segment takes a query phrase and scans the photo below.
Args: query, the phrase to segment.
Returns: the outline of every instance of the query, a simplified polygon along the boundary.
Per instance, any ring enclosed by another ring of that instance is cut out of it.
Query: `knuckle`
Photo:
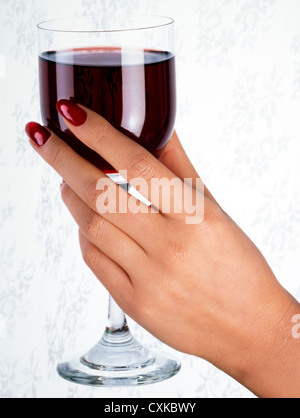
[[[110,212],[109,211],[109,204],[111,203],[111,206],[113,206],[113,202],[110,202],[109,193],[109,192],[105,190],[100,190],[102,191],[97,191],[97,193],[92,203],[94,207],[96,207],[97,212],[100,214],[102,214],[102,210]]]
[[[101,146],[102,142],[110,135],[110,124],[107,122],[103,120],[103,123],[99,124],[96,129],[93,136],[95,138],[96,146]]]
[[[133,172],[145,179],[146,181],[150,181],[150,180],[158,177],[155,169],[153,166],[153,162],[151,158],[147,153],[143,152],[143,153],[138,155],[131,159],[128,166],[132,168]]]
[[[87,202],[94,208],[95,208],[97,204],[97,200],[99,196],[99,192],[97,190],[97,183],[94,181],[89,181],[85,188],[85,190],[84,194]]]
[[[85,227],[85,231],[87,238],[90,238],[95,239],[95,238],[99,239],[103,238],[106,234],[107,228],[107,222],[93,211],[92,210],[90,214]]]
[[[53,148],[53,149],[50,153],[49,157],[49,161],[50,165],[56,169],[62,166],[63,164],[63,147],[61,146],[57,146]]]
[[[203,220],[201,224],[197,226],[197,231],[200,232],[213,233],[213,232],[218,225],[222,225],[227,215],[225,213],[221,208],[219,205],[214,202],[210,201],[206,201],[205,206],[204,216]]]
[[[83,255],[83,259],[86,265],[90,267],[92,267],[96,265],[97,264],[97,260],[98,254],[96,248],[91,243],[90,245],[86,247],[82,254]]]

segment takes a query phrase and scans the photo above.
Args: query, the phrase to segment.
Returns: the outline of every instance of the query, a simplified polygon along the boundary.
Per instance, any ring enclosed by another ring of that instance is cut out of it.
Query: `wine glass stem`
[[[128,326],[126,318],[124,313],[119,307],[110,294],[109,299],[109,303],[108,320],[105,332],[103,339],[107,342],[114,344],[121,344],[126,343],[132,340],[132,336]],[[114,174],[108,176],[123,189],[128,192],[129,187],[128,183],[124,182],[120,175]]]
[[[110,294],[109,298],[109,302],[108,321],[105,332],[104,339],[112,343],[118,344],[130,341],[132,337],[130,332],[124,312],[121,310],[114,300]]]

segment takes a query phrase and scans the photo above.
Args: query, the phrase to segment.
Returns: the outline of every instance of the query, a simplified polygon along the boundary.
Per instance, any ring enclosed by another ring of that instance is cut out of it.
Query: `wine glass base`
[[[152,364],[134,368],[123,368],[119,370],[105,370],[105,368],[99,370],[95,369],[89,365],[83,363],[82,359],[72,360],[74,361],[59,364],[57,368],[58,374],[63,378],[68,381],[79,384],[89,386],[107,387],[118,386],[134,386],[151,384],[160,382],[175,376],[180,370],[181,366],[179,362],[165,357],[159,354],[152,354],[153,358]]]
[[[128,327],[126,319],[123,312],[120,319],[122,326],[118,327],[107,327],[100,341],[80,358],[67,362],[59,364],[57,368],[58,374],[63,378],[74,383],[90,386],[133,386],[150,384],[163,381],[172,377],[178,373],[181,367],[180,362],[168,358],[161,354],[153,353],[139,343],[132,335]],[[110,305],[111,308],[116,307],[114,302],[111,298]],[[110,312],[115,313],[112,308]]]

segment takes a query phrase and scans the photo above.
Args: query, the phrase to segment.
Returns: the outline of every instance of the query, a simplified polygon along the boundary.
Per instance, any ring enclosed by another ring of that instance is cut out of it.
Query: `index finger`
[[[125,173],[126,179],[131,184],[133,179],[141,179],[145,180],[148,186],[147,190],[140,190],[141,194],[147,199],[151,201],[157,208],[161,209],[160,202],[154,202],[150,192],[153,188],[152,180],[157,179],[164,179],[171,180],[178,179],[176,175],[172,172],[144,148],[114,128],[111,124],[98,114],[80,105],[78,105],[68,100],[60,100],[57,104],[57,108],[63,117],[68,127],[77,138],[100,155],[119,172]]]

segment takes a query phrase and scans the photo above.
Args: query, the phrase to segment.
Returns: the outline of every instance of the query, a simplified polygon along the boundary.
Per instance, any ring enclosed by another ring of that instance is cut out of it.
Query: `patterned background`
[[[81,0],[0,0],[0,186],[0,397],[248,397],[253,396],[233,380],[202,360],[179,354],[183,364],[183,371],[170,381],[151,386],[133,389],[92,389],[69,384],[56,376],[55,367],[58,361],[76,351],[84,351],[95,343],[103,330],[107,307],[106,293],[85,266],[81,258],[77,241],[77,230],[61,202],[59,190],[60,179],[29,147],[23,130],[26,121],[39,118],[35,23],[45,19],[80,14],[124,12],[165,14],[175,17],[177,25],[178,109],[177,129],[189,154],[209,187],[220,202],[263,251],[280,280],[296,297],[300,298],[299,270],[300,232],[300,167],[299,163],[300,141],[300,0]],[[143,342],[153,346],[159,344],[130,320],[135,335]]]

